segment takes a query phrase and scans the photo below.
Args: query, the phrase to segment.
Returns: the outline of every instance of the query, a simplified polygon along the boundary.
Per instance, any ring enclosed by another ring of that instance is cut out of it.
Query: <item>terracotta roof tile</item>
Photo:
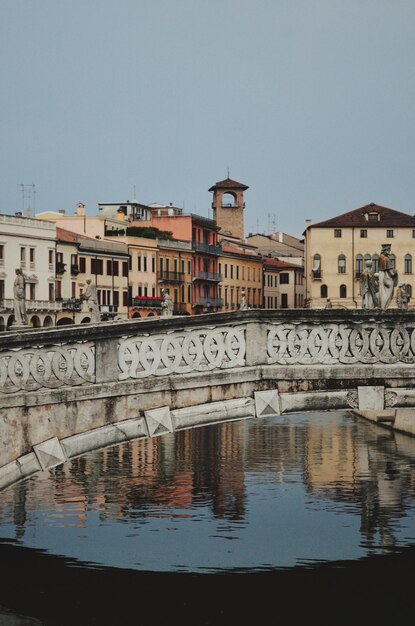
[[[372,203],[327,220],[310,225],[310,227],[329,228],[353,227],[370,228],[401,227],[406,227],[415,228],[415,216],[410,215],[402,212]],[[377,213],[379,217],[378,221],[369,221],[366,216],[370,213]]]
[[[215,182],[217,183],[208,190],[210,191],[214,191],[217,189],[238,189],[247,190],[249,187],[246,185],[233,180],[228,177],[228,178],[225,179],[221,181]]]

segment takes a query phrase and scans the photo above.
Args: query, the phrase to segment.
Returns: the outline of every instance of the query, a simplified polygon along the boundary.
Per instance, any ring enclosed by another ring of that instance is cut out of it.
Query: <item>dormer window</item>
[[[380,221],[380,214],[377,212],[370,212],[366,214],[366,218],[368,221],[369,222],[376,222]]]

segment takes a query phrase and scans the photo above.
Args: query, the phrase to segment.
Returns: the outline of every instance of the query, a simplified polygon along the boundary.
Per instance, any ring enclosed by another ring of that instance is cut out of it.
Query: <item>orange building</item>
[[[250,308],[262,308],[263,304],[263,294],[262,290],[263,286],[262,273],[262,257],[256,252],[256,248],[242,242],[236,243],[231,243],[227,240],[223,240],[221,248],[222,251],[219,260],[219,272],[222,276],[222,282],[219,288],[219,296],[223,301],[222,311],[230,311],[240,308],[242,292],[245,292],[247,303]]]

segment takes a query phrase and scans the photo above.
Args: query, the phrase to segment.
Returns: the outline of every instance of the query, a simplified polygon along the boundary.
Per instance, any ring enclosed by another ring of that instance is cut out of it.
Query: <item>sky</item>
[[[0,213],[56,211],[63,208],[71,215],[79,201],[86,205],[87,214],[95,215],[99,202],[171,203],[187,212],[212,217],[210,187],[228,176],[249,186],[245,194],[245,234],[278,230],[301,238],[307,218],[316,223],[372,202],[413,215],[415,208],[415,0],[0,0]]]

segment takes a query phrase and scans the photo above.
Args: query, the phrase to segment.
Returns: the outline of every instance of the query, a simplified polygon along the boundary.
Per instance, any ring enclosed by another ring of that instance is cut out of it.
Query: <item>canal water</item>
[[[411,606],[415,552],[415,438],[388,430],[347,412],[323,412],[245,420],[211,425],[95,451],[21,483],[0,493],[0,626],[99,624],[123,625],[128,623],[214,625],[252,623],[251,614],[259,624],[288,618],[293,624],[303,615],[309,618],[345,617],[405,617]]]

